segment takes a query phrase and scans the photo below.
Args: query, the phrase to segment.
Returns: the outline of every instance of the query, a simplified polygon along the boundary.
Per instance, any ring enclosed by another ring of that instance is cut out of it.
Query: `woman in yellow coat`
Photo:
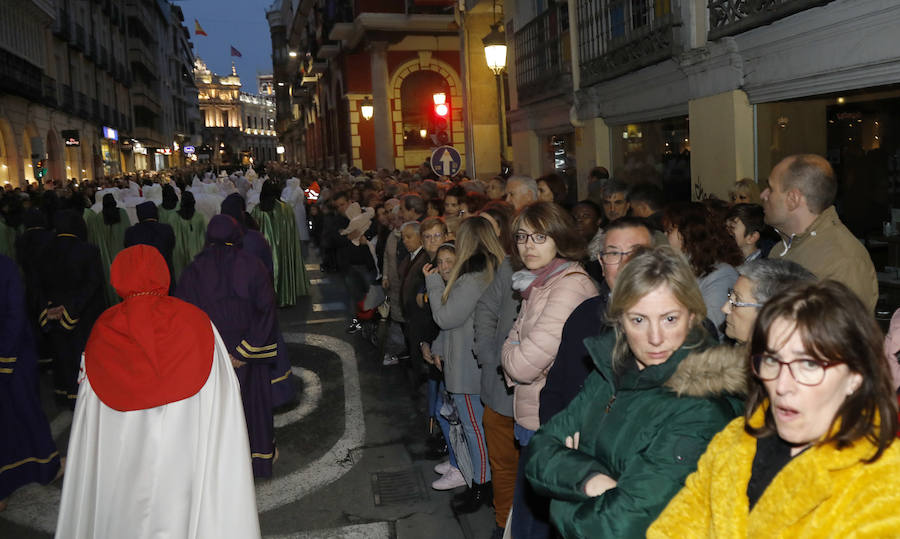
[[[735,420],[712,440],[697,469],[648,531],[647,538],[677,537],[764,538],[900,537],[900,444],[894,442],[898,424],[896,401],[890,385],[890,373],[881,349],[882,335],[871,314],[848,288],[832,280],[798,287],[773,299],[761,309],[751,340],[751,367],[754,377],[745,417]]]

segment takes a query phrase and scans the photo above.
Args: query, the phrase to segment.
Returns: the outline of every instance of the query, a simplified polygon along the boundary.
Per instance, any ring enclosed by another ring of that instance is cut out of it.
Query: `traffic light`
[[[37,179],[41,179],[46,175],[47,171],[45,167],[45,160],[38,160],[36,166],[35,171],[35,175]]]
[[[450,143],[450,134],[449,130],[450,122],[450,105],[444,93],[437,93],[433,95],[434,106],[433,109],[433,122],[434,126],[432,138],[437,145],[446,145]]]

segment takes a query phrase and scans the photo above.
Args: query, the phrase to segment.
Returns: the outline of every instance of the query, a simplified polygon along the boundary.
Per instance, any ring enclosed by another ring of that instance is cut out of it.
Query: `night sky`
[[[256,80],[257,73],[272,73],[271,50],[271,38],[265,12],[272,4],[272,0],[173,0],[183,10],[186,26],[190,32],[195,55],[205,61],[209,69],[215,73],[222,75],[230,74],[232,59],[241,79],[244,92],[257,93]],[[208,36],[194,34],[194,19],[198,20],[201,26]],[[235,47],[243,55],[239,58],[230,56],[230,46]]]

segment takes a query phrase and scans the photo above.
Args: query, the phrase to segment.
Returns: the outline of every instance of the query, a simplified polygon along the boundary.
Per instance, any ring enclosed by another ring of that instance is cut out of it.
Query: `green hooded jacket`
[[[620,538],[644,537],[646,530],[681,488],[711,439],[742,411],[746,381],[745,366],[741,355],[708,353],[721,347],[704,352],[713,342],[703,329],[695,328],[687,337],[684,344],[664,363],[638,370],[634,361],[630,361],[622,373],[614,374],[610,360],[616,337],[612,331],[584,340],[597,368],[588,378],[582,390],[566,409],[540,428],[530,442],[526,476],[537,491],[551,499],[551,520],[565,538]],[[618,484],[598,497],[588,497],[583,491],[586,481],[596,474],[606,474]],[[565,447],[565,438],[580,431],[579,447],[575,450]]]

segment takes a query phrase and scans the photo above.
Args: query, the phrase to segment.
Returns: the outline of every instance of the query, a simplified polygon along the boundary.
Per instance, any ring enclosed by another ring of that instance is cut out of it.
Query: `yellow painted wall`
[[[753,110],[745,93],[741,89],[694,100],[689,102],[692,189],[692,196],[696,198],[698,184],[705,194],[712,194],[726,201],[735,181],[745,177],[754,177]]]
[[[830,101],[823,99],[757,104],[758,160],[759,181],[762,188],[767,185],[767,179],[771,170],[780,160],[789,155],[801,153],[813,153],[825,156],[827,149],[827,125],[826,108]]]

